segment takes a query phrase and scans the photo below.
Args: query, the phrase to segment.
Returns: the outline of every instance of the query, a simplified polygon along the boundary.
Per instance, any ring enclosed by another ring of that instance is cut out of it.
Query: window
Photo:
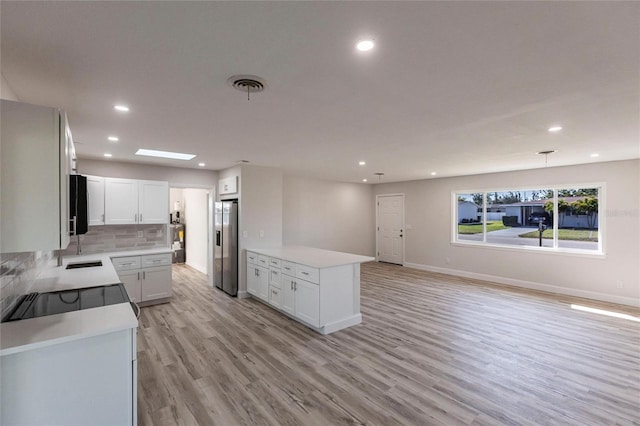
[[[455,210],[452,242],[487,245],[503,247],[513,247],[573,252],[602,253],[602,235],[600,224],[601,217],[599,213],[603,210],[601,195],[603,185],[590,185],[585,186],[484,191],[462,191],[453,193]]]

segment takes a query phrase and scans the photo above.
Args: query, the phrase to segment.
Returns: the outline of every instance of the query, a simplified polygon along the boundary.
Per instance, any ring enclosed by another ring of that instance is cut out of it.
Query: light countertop
[[[252,252],[275,258],[316,268],[326,268],[357,263],[363,263],[376,260],[374,257],[358,255],[309,247],[303,246],[283,246],[285,247],[250,249],[252,248],[245,249],[249,252]]]
[[[137,327],[138,322],[129,303],[118,304],[4,323],[0,324],[0,356],[8,355],[51,345]],[[121,282],[110,259],[118,257],[171,253],[171,248],[155,248],[146,250],[124,251],[63,257],[63,266],[50,268],[42,272],[34,284],[32,291],[41,292],[64,290],[113,284]],[[104,266],[65,270],[67,263],[82,262],[100,260]]]

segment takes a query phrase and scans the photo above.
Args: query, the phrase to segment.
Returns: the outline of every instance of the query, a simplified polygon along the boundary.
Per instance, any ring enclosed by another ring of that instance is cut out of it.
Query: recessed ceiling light
[[[114,105],[114,109],[120,112],[129,112],[129,107],[125,105]]]
[[[591,159],[592,158],[596,158],[600,156],[600,154],[598,153],[594,153],[590,154]]]
[[[362,179],[362,182],[367,182],[367,181],[366,177],[365,179]]]
[[[373,41],[371,40],[362,40],[356,44],[356,48],[360,51],[368,51],[373,49],[375,45]]]
[[[366,165],[366,162],[365,161],[361,161],[360,160],[359,165],[362,166]]]
[[[108,158],[112,157],[112,154],[108,153],[104,153],[103,155],[104,157],[108,157]]]
[[[200,167],[204,167],[205,165],[205,163],[201,162],[202,163],[198,163],[199,168]]]
[[[432,177],[433,176],[437,175],[437,172],[431,172]]]
[[[560,126],[555,126],[548,128],[548,131],[551,132],[558,132],[562,130],[562,127]]]
[[[135,154],[138,155],[156,157],[173,159],[186,160],[190,160],[197,155],[164,151],[144,149],[138,149]]]
[[[116,136],[108,136],[108,140],[112,142],[118,142],[119,140],[120,139]]]

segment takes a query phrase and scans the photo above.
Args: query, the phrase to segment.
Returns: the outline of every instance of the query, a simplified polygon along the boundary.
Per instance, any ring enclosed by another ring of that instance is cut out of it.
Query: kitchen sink
[[[93,261],[81,262],[71,263],[67,264],[66,268],[64,269],[75,269],[82,268],[95,267],[99,267],[103,266],[103,264],[101,260],[97,260],[99,261]]]

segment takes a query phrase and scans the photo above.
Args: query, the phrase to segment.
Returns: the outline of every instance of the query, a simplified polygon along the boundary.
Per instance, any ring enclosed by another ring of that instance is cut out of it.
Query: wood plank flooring
[[[140,425],[331,425],[354,424],[405,425],[640,425],[640,323],[571,309],[570,302],[640,315],[635,309],[496,286],[487,283],[384,264],[369,263],[362,266],[361,302],[363,324],[326,336],[319,335],[253,299],[238,300],[208,286],[205,275],[184,266],[174,266],[174,296],[172,302],[142,309],[138,340],[138,410]]]

